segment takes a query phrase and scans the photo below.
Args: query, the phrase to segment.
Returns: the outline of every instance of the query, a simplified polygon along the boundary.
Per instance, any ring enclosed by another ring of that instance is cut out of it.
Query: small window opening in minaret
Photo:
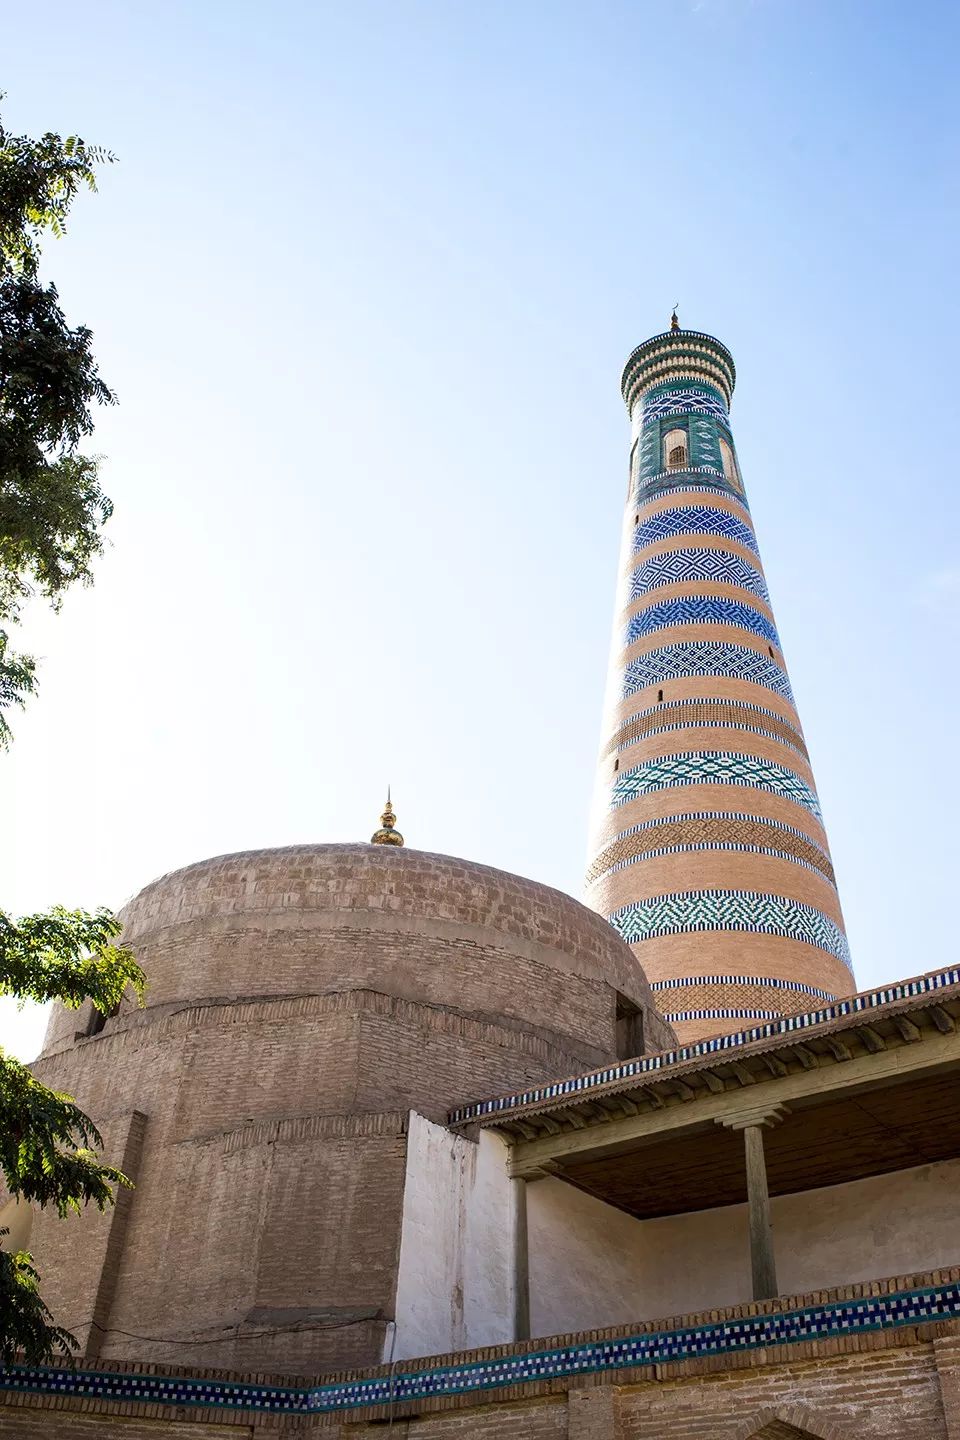
[[[616,1059],[621,1060],[632,1059],[642,1054],[644,1049],[643,1018],[642,1010],[632,1001],[617,991],[616,998],[615,1025],[615,1037]]]
[[[774,655],[774,651],[772,647],[768,645],[768,652],[771,659],[775,658]]]
[[[617,757],[614,762],[614,772],[616,773],[619,768],[619,760]]]
[[[119,1013],[119,1003],[106,1013],[94,1006],[87,1028],[87,1036],[93,1036],[102,1032],[108,1019],[113,1018]]]
[[[664,693],[663,689],[658,689],[657,698],[658,702],[662,702],[664,697]]]
[[[719,441],[724,477],[737,488],[741,488],[741,482],[735,456],[731,444],[721,435]]]
[[[635,440],[630,451],[628,469],[628,498],[633,484],[638,444],[638,440]]]
[[[687,435],[685,430],[681,428],[675,428],[664,435],[663,443],[664,469],[678,469],[685,468],[687,464]]]

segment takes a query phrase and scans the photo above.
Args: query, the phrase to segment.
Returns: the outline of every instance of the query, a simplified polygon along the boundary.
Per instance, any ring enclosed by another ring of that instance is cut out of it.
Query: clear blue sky
[[[630,348],[666,325],[675,300],[685,325],[714,333],[733,349],[740,377],[732,417],[785,650],[818,779],[861,987],[953,961],[960,779],[954,757],[960,598],[955,455],[960,11],[951,3],[818,0],[676,0],[654,3],[235,3],[70,6],[47,0],[42,29],[24,6],[4,19],[4,117],[14,131],[75,130],[121,157],[46,256],[70,319],[92,325],[103,372],[121,400],[100,418],[95,444],[117,509],[94,589],[70,596],[59,618],[36,611],[22,638],[42,654],[41,686],[1,764],[0,905],[19,913],[53,903],[118,905],[160,872],[224,851],[296,842],[366,839],[389,778],[408,844],[468,856],[579,893],[610,630],[628,435],[617,379]],[[39,1021],[7,1012],[2,1038],[24,1056],[39,1046]]]

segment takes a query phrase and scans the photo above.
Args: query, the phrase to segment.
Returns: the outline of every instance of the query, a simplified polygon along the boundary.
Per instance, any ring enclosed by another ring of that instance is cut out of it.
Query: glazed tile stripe
[[[486,1391],[541,1380],[677,1362],[699,1358],[945,1321],[960,1317],[960,1284],[945,1283],[877,1295],[826,1301],[816,1305],[713,1321],[694,1326],[642,1331],[629,1336],[602,1339],[454,1364],[339,1381],[309,1387],[285,1388],[157,1375],[46,1367],[4,1367],[0,1372],[0,1387],[11,1392],[203,1408],[217,1407],[229,1411],[267,1411],[306,1414],[327,1413]]]
[[[839,1019],[903,1001],[921,998],[960,984],[960,965],[855,995],[814,1011],[792,1014],[758,1027],[713,1037],[657,1054],[639,1057],[611,1066],[512,1094],[474,1102],[452,1110],[448,1123],[457,1124],[568,1096],[574,1096],[604,1085],[668,1069],[674,1065],[736,1049],[759,1040],[780,1038]]]
[[[657,630],[684,625],[724,625],[748,630],[780,648],[780,640],[775,626],[762,612],[742,602],[714,596],[684,596],[660,602],[631,617],[625,629],[622,642],[624,647]]]
[[[696,751],[652,759],[619,774],[612,786],[611,808],[615,808],[644,794],[671,787],[715,784],[766,790],[805,808],[822,824],[822,814],[816,794],[800,776],[782,766],[760,758],[733,752]]]
[[[659,1012],[669,1023],[690,1021],[704,1019],[720,1019],[739,1018],[768,1020],[777,1018],[781,1012],[774,1010],[753,1009],[742,1007],[724,1007],[720,1008],[671,1012],[663,1011]]]
[[[743,812],[687,812],[671,816],[654,818],[640,822],[620,832],[594,856],[591,868],[615,846],[629,838],[668,824],[672,825],[688,821],[707,822],[718,820],[730,824],[737,822],[748,822],[767,827],[776,834],[792,837],[811,845],[817,850],[820,859],[829,860],[827,853],[803,830],[780,821]]]
[[[718,813],[696,819],[666,817],[648,826],[646,830],[619,837],[601,851],[587,870],[585,883],[589,885],[609,874],[617,872],[631,865],[670,854],[711,851],[724,851],[763,854],[789,861],[821,875],[833,885],[835,881],[832,865],[821,849],[805,836],[792,834],[776,827],[759,817],[737,819]]]
[[[665,585],[690,581],[724,583],[748,590],[769,605],[769,594],[762,573],[738,555],[725,551],[697,547],[679,549],[649,558],[636,567],[630,577],[629,597],[631,601],[641,598],[651,590]]]
[[[631,499],[634,506],[643,504],[673,490],[679,490],[709,494],[721,493],[738,500],[745,509],[749,509],[745,493],[720,473],[708,472],[712,477],[710,483],[690,485],[677,478],[678,472],[666,472],[653,476],[645,476],[641,471]]]
[[[759,854],[793,863],[813,873],[822,875],[836,889],[835,881],[828,876],[825,870],[788,851],[770,847],[730,842],[677,844],[642,852],[613,864],[607,869],[593,876],[588,875],[587,884],[596,883],[610,874],[616,873],[635,863],[642,863],[673,854],[713,852],[729,852]]]
[[[675,389],[657,394],[650,392],[644,397],[642,422],[643,428],[666,415],[691,413],[710,414],[725,424],[729,424],[728,412],[717,392],[711,393],[705,390],[691,388],[687,389]]]
[[[770,934],[811,945],[832,955],[847,967],[852,968],[848,942],[842,930],[830,917],[814,907],[790,897],[748,890],[710,890],[700,889],[656,896],[623,906],[608,916],[609,922],[628,944],[642,943],[658,936],[710,931]]]
[[[686,534],[708,534],[722,536],[758,553],[757,543],[751,527],[738,520],[725,510],[704,506],[692,506],[663,511],[635,526],[631,547],[634,554],[646,547],[663,540]]]
[[[620,745],[610,744],[607,753],[615,748],[621,751],[632,743],[661,734],[693,728],[705,728],[723,730],[735,730],[757,735],[774,740],[788,747],[804,758],[809,759],[807,752],[802,745],[785,738],[772,727],[729,720],[703,720],[698,722],[678,719],[672,723],[654,727],[637,735]]]
[[[677,493],[671,496],[672,508],[679,508],[686,503],[686,494],[706,494],[711,496],[714,502],[721,497],[726,504],[735,503],[741,522],[746,524],[752,530],[752,521],[749,509],[743,496],[737,491],[726,495],[718,496],[716,487],[680,483],[672,487]],[[724,508],[714,503],[709,506],[711,513],[731,514]],[[666,473],[668,477],[681,475],[685,472],[673,471]],[[697,506],[703,506],[705,502],[697,501]],[[656,514],[644,518],[656,519]],[[638,513],[634,522],[638,523],[640,518]],[[651,505],[659,502],[651,500]],[[738,518],[735,513],[731,518]],[[657,479],[664,478],[658,475]]]
[[[804,741],[798,730],[774,710],[749,702],[707,698],[663,702],[639,711],[621,726],[603,752],[605,757],[615,750],[621,750],[643,737],[678,728],[740,728],[767,735],[786,744],[808,758]]]
[[[786,672],[774,661],[747,647],[730,644],[698,642],[683,642],[648,652],[627,663],[623,669],[622,700],[647,687],[667,681],[704,675],[729,677],[759,685],[774,692],[793,705],[793,694]]]
[[[681,978],[674,977],[651,982],[651,988],[654,992],[681,989],[696,985],[719,985],[742,984],[788,991],[794,993],[808,994],[814,997],[834,1001],[837,997],[831,993],[798,981],[748,975],[714,974]]]

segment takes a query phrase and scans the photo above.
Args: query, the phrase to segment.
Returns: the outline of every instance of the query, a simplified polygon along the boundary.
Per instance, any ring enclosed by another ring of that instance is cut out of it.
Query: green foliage
[[[0,1333],[0,1364],[9,1365],[22,1358],[30,1365],[50,1363],[61,1357],[70,1357],[78,1342],[68,1331],[54,1324],[52,1315],[39,1294],[39,1278],[28,1253],[0,1250]],[[6,1234],[6,1230],[0,1230],[0,1237]]]
[[[114,1200],[114,1187],[130,1184],[119,1170],[99,1162],[94,1148],[103,1143],[96,1126],[68,1095],[49,1090],[21,1063],[0,1051],[0,1173],[10,1193],[39,1206],[53,1206],[61,1217],[92,1203],[102,1210]],[[48,913],[29,916],[16,921],[0,911],[0,993],[41,1002],[54,999],[76,1008],[89,997],[104,1014],[115,1008],[130,985],[142,1003],[145,978],[130,949],[115,944],[121,928],[118,919],[105,909],[92,913],[55,908]],[[28,1364],[45,1363],[77,1347],[72,1335],[55,1324],[38,1291],[38,1277],[28,1254],[0,1251],[0,1360],[9,1364],[19,1350]]]
[[[89,328],[68,326],[54,285],[39,282],[40,238],[45,231],[62,237],[71,203],[80,188],[95,189],[95,166],[114,157],[78,138],[49,133],[37,140],[9,134],[0,121],[0,747],[9,743],[10,729],[3,711],[22,704],[35,687],[35,661],[9,651],[6,626],[18,622],[22,603],[37,591],[57,606],[65,589],[74,582],[91,583],[91,563],[102,551],[102,529],[113,508],[99,485],[97,458],[79,454],[78,446],[93,430],[92,405],[113,403],[115,398],[101,378],[92,352]]]
[[[74,1008],[90,997],[101,1011],[107,1014],[120,1000],[129,983],[142,999],[145,978],[131,951],[111,943],[120,934],[120,922],[105,908],[93,913],[55,907],[49,912],[22,918],[18,923],[0,911],[0,994],[9,994],[43,1003],[54,998]]]
[[[37,141],[9,134],[0,123],[0,748],[11,738],[4,713],[35,689],[35,661],[10,649],[7,626],[18,621],[23,603],[37,591],[57,607],[71,583],[90,583],[92,562],[102,550],[101,530],[112,508],[99,486],[97,461],[77,449],[93,427],[91,407],[114,398],[99,376],[87,327],[69,328],[53,285],[39,281],[40,235],[62,236],[72,199],[81,187],[94,188],[94,166],[112,157],[77,138],[47,134]],[[17,1061],[0,1051],[0,1173],[10,1193],[33,1205],[54,1208],[61,1217],[92,1203],[102,1209],[113,1202],[116,1187],[129,1183],[119,1171],[98,1161],[99,1132],[71,1097],[48,1089]],[[130,950],[116,944],[121,924],[106,910],[91,913],[57,908],[16,921],[0,911],[0,994],[42,1002],[54,999],[74,1008],[90,998],[105,1015],[114,1010],[130,985],[142,1004],[144,976]],[[69,1354],[78,1342],[54,1321],[39,1292],[39,1278],[28,1253],[0,1250],[0,1362],[44,1363]]]

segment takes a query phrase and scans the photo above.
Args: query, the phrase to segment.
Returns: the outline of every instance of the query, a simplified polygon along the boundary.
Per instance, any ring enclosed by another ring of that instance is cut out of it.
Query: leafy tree
[[[63,236],[70,204],[81,186],[96,190],[94,166],[113,157],[75,137],[47,134],[37,141],[9,134],[0,121],[0,745],[9,743],[10,731],[5,712],[35,689],[35,661],[10,650],[7,626],[18,622],[23,602],[37,591],[58,607],[65,589],[76,581],[91,582],[91,561],[102,551],[101,530],[113,507],[99,486],[97,458],[79,453],[80,442],[93,431],[92,404],[113,404],[115,397],[100,377],[91,349],[92,333],[84,326],[69,328],[54,285],[39,278],[40,236],[44,231]]]
[[[57,608],[69,584],[91,582],[91,564],[102,549],[101,531],[112,505],[99,487],[97,460],[79,452],[80,441],[92,431],[91,405],[115,400],[99,376],[87,327],[69,328],[54,286],[39,279],[40,237],[45,231],[61,237],[71,203],[80,187],[95,189],[94,166],[113,157],[75,137],[46,134],[39,140],[8,134],[0,121],[0,748],[10,744],[10,728],[4,712],[35,689],[35,661],[10,649],[8,627],[18,621],[23,603],[37,591]],[[93,1147],[103,1145],[95,1125],[69,1097],[46,1088],[23,1065],[0,1051],[0,1169],[8,1191],[34,1205],[55,1207],[61,1217],[92,1202],[102,1209],[113,1201],[116,1186],[129,1184],[118,1170],[100,1163]],[[130,984],[142,1003],[144,976],[131,951],[115,944],[121,924],[109,911],[85,912],[59,908],[15,921],[0,910],[0,994],[43,1002],[54,999],[76,1008],[89,997],[103,1014],[111,1013]],[[54,1321],[39,1292],[39,1278],[28,1253],[0,1250],[0,1362],[11,1363],[19,1353],[31,1364],[71,1353],[78,1342]]]

